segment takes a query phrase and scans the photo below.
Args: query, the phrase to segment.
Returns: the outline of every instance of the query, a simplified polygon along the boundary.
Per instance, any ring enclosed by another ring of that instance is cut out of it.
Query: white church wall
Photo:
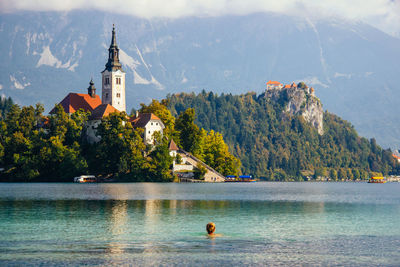
[[[162,125],[159,120],[150,120],[146,125],[145,127],[144,138],[146,144],[152,144],[154,140],[153,139],[153,134],[157,131],[161,133],[161,135],[163,134],[163,130]]]

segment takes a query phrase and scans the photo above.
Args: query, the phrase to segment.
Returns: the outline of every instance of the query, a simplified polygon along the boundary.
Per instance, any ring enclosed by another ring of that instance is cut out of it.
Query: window
[[[105,85],[109,85],[110,81],[109,82],[109,77],[106,77],[105,80]]]
[[[150,124],[153,125],[153,123]]]
[[[147,132],[150,134],[150,131]]]
[[[158,123],[155,124],[158,126]]]
[[[120,93],[117,93],[116,97],[117,95],[117,98],[120,98]]]
[[[121,79],[122,78],[118,77],[116,79],[116,84],[120,84],[119,85],[121,84]]]
[[[108,93],[106,93],[105,97],[107,100],[108,96]]]

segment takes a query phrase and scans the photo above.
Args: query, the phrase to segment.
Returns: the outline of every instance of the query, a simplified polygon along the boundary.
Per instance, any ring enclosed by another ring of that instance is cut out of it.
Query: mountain
[[[382,146],[400,147],[400,121],[399,112],[400,86],[397,80],[400,69],[400,40],[363,23],[338,19],[314,21],[309,19],[268,13],[236,16],[206,17],[202,18],[190,17],[178,19],[145,19],[96,11],[73,11],[69,12],[25,12],[1,15],[0,36],[0,93],[13,98],[16,102],[24,105],[43,102],[47,112],[69,92],[85,92],[92,76],[97,90],[101,90],[101,73],[107,58],[107,49],[110,43],[112,24],[116,23],[117,39],[124,69],[127,73],[127,108],[137,107],[140,102],[148,103],[152,98],[160,99],[169,93],[211,90],[217,93],[241,93],[251,90],[260,93],[264,91],[266,80],[277,80],[284,83],[304,81],[316,89],[315,93],[322,100],[325,108],[352,122],[362,136],[375,137]]]
[[[235,156],[239,158],[242,164],[242,172],[271,180],[303,179],[302,176],[329,177],[334,180],[339,179],[364,179],[377,175],[372,172],[387,174],[397,174],[400,170],[400,164],[393,158],[392,153],[389,149],[384,150],[376,144],[376,139],[369,140],[359,136],[353,126],[339,117],[329,112],[323,112],[320,100],[314,96],[312,90],[304,85],[288,88],[269,90],[265,93],[258,95],[254,92],[240,95],[225,94],[217,95],[211,92],[203,92],[199,94],[171,94],[166,101],[171,112],[175,116],[190,107],[195,109],[197,115],[196,124],[207,130],[212,129],[221,133]]]

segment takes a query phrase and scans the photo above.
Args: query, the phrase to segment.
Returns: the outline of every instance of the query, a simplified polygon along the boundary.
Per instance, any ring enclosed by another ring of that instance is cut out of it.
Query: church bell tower
[[[115,28],[113,24],[111,44],[108,50],[108,61],[105,66],[105,68],[102,72],[102,103],[111,105],[115,108],[122,112],[122,111],[126,112],[125,93],[125,73],[122,69],[122,66],[119,60],[119,49],[117,45],[116,38]]]

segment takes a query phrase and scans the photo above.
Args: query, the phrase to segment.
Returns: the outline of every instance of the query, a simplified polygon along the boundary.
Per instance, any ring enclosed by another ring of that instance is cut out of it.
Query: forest
[[[155,145],[144,145],[142,128],[132,128],[126,113],[114,113],[103,119],[97,130],[97,134],[101,137],[100,142],[93,144],[88,143],[85,137],[86,125],[90,113],[80,110],[71,115],[66,114],[61,106],[57,106],[55,113],[45,116],[42,105],[20,107],[13,103],[11,99],[3,99],[0,103],[0,166],[3,170],[0,174],[0,181],[52,181],[56,182],[69,181],[75,176],[88,173],[119,181],[143,181],[162,182],[175,181],[176,177],[171,170],[173,159],[169,154],[168,143],[173,139],[180,148],[194,155],[224,175],[234,175],[245,174],[271,181],[301,181],[308,179],[328,178],[332,180],[362,180],[374,175],[400,174],[400,166],[393,157],[390,149],[382,149],[373,138],[369,140],[359,136],[352,124],[325,110],[323,122],[324,132],[321,136],[301,115],[292,115],[285,112],[285,101],[270,101],[262,94],[258,95],[252,92],[240,95],[224,94],[219,95],[204,91],[198,94],[186,93],[169,95],[161,101],[154,100],[148,105],[142,104],[138,112],[147,113],[152,112],[162,120],[165,126],[164,134],[155,136]]]
[[[324,134],[320,135],[315,128],[305,121],[301,115],[290,115],[285,112],[285,101],[269,101],[264,94],[257,95],[254,91],[241,95],[223,94],[219,95],[203,91],[199,94],[189,93],[184,93],[168,95],[166,101],[171,113],[175,116],[190,107],[196,111],[197,116],[195,122],[199,127],[220,132],[224,137],[232,154],[241,160],[241,172],[245,174],[251,174],[257,177],[262,177],[267,180],[284,181],[302,180],[306,178],[315,179],[319,177],[329,178],[333,180],[351,180],[366,179],[373,175],[379,175],[398,174],[400,170],[399,165],[393,157],[390,149],[383,149],[377,144],[375,139],[367,139],[359,136],[354,128],[350,123],[327,111],[324,112]]]
[[[90,144],[85,136],[86,126],[90,113],[80,110],[70,115],[66,114],[61,106],[57,105],[54,113],[47,116],[43,115],[44,110],[42,105],[20,107],[12,102],[2,110],[3,114],[0,120],[0,167],[4,170],[0,171],[0,181],[19,182],[71,182],[74,176],[91,173],[106,179],[110,178],[114,181],[133,182],[139,181],[158,182],[165,182],[174,181],[177,177],[170,171],[174,159],[169,155],[169,143],[172,138],[180,147],[202,159],[204,162],[225,175],[238,173],[240,163],[230,152],[222,137],[218,132],[201,129],[194,123],[195,115],[194,110],[190,108],[182,112],[177,118],[173,117],[167,107],[155,100],[148,105],[142,104],[140,112],[152,112],[162,119],[166,127],[163,136],[156,133],[154,145],[145,145],[143,141],[143,128],[133,128],[126,113],[113,113],[103,119],[97,129],[97,135],[102,138],[98,143]],[[204,172],[200,166],[198,173]]]

